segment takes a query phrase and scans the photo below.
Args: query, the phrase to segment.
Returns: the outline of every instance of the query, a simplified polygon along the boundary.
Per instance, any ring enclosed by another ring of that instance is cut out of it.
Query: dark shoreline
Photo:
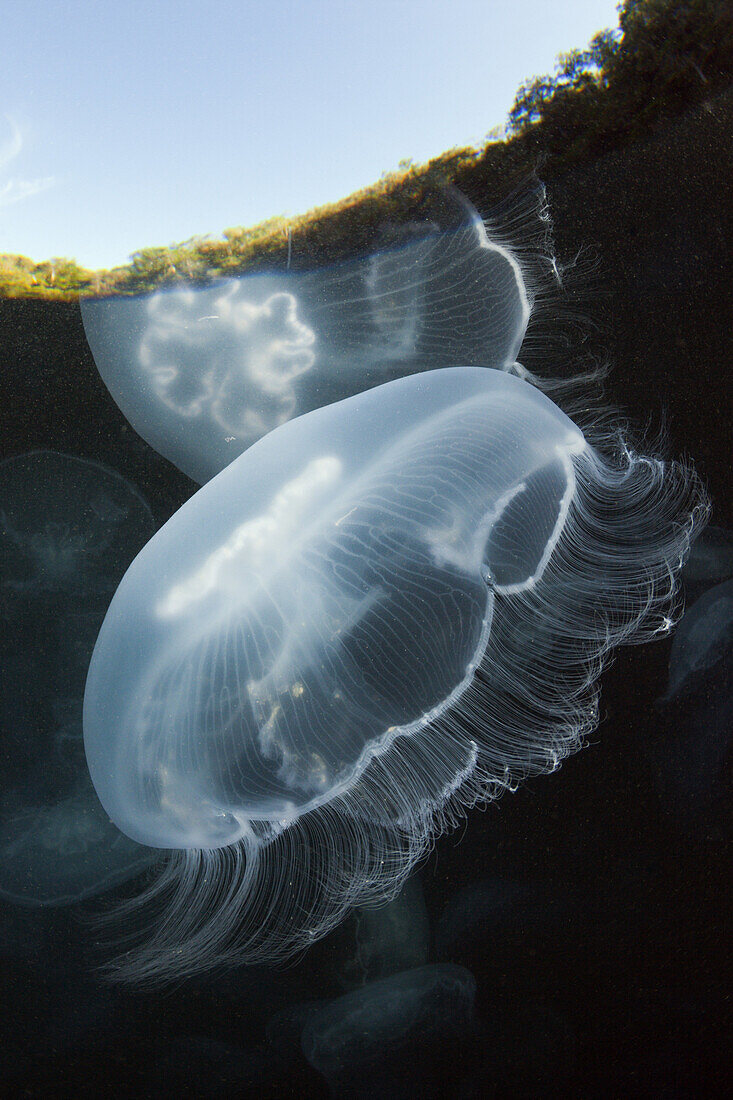
[[[729,522],[733,505],[726,449],[731,350],[730,319],[733,314],[733,280],[730,273],[733,226],[733,95],[731,91],[656,131],[648,141],[611,152],[588,165],[546,182],[557,254],[562,262],[588,250],[599,259],[584,288],[582,269],[575,277],[582,312],[594,334],[595,351],[606,350],[611,369],[607,386],[609,398],[642,425],[667,426],[670,453],[690,455],[710,487],[717,523]],[[104,459],[145,490],[148,481],[170,480],[173,507],[191,493],[191,483],[138,441],[110,399],[98,375],[84,337],[78,303],[5,299],[0,300],[0,458],[42,447]],[[471,194],[482,213],[488,212],[480,194]],[[541,321],[531,335],[537,344],[542,342]]]

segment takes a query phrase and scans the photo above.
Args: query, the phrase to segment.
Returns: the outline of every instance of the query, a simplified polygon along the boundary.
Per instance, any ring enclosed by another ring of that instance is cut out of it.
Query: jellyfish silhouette
[[[151,540],[124,576],[101,628],[90,666],[84,702],[85,745],[94,787],[111,818],[132,840],[172,850],[161,877],[131,905],[166,904],[155,932],[122,956],[120,973],[139,980],[172,978],[231,960],[262,962],[285,959],[334,927],[352,907],[392,897],[433,839],[469,806],[494,797],[528,775],[552,770],[581,744],[596,722],[598,675],[605,655],[618,643],[640,642],[669,629],[674,577],[685,558],[693,525],[704,513],[703,495],[692,472],[587,437],[552,401],[529,382],[496,370],[454,367],[399,379],[289,421],[260,440],[193,496]]]
[[[389,903],[373,907],[357,907],[344,925],[341,938],[344,946],[349,945],[349,950],[340,955],[337,948],[338,962],[336,972],[337,982],[345,989],[355,988],[397,972],[418,967],[427,963],[430,941],[430,930],[426,906],[418,875],[412,875],[403,885],[399,892]]]
[[[702,812],[712,807],[725,785],[733,725],[733,579],[710,588],[686,610],[676,631],[670,655],[668,689],[655,705],[660,718],[659,728],[645,742],[645,750],[652,764],[654,778],[663,801],[677,812]],[[726,562],[710,560],[709,547],[725,546],[718,528],[696,564],[707,572]]]
[[[471,972],[458,965],[442,963],[405,970],[366,985],[312,1010],[306,1019],[301,1038],[302,1051],[310,1064],[326,1077],[335,1095],[364,1095],[358,1084],[366,1079],[378,1095],[413,1095],[415,1059],[424,1061],[436,1048],[443,1051],[453,1038],[465,1038],[472,1030],[476,982]],[[413,1079],[409,1082],[403,1079],[406,1073]]]
[[[83,754],[82,710],[85,676],[98,631],[115,589],[130,561],[154,531],[153,518],[145,501],[125,479],[97,463],[48,451],[38,451],[8,459],[0,465],[0,602],[3,630],[0,639],[0,743],[4,765],[0,787],[0,896],[25,905],[59,905],[94,894],[134,874],[156,857],[154,852],[129,840],[111,824],[94,793]]]
[[[528,239],[544,237],[544,191],[540,186],[520,195],[494,224],[484,223],[469,202],[457,193],[443,194],[435,219],[382,230],[378,250],[357,259],[311,270],[253,273],[201,286],[186,284],[139,296],[81,300],[85,333],[101,376],[129,422],[147,442],[200,484],[205,482],[268,431],[303,413],[405,375],[455,364],[489,366],[512,371],[530,317],[535,267],[530,246],[516,230],[517,222]],[[511,220],[517,245],[507,245],[500,225]]]

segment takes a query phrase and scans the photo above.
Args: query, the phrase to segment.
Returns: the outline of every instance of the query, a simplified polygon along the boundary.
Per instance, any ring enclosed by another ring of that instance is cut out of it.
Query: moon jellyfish
[[[730,656],[730,651],[733,646],[733,581],[728,581],[710,589],[687,610],[681,621],[673,642],[670,660],[667,701],[692,692],[699,686],[700,682]]]
[[[351,989],[403,970],[415,968],[427,963],[430,941],[430,927],[422,889],[418,875],[413,875],[406,881],[399,892],[389,903],[374,907],[358,907],[343,927],[345,941],[348,937],[353,945],[347,958],[338,964],[336,976],[343,988]]]
[[[380,1084],[387,1084],[399,1064],[391,1060],[402,1055],[402,1071],[407,1067],[414,1086],[414,1058],[409,1058],[406,1067],[403,1055],[416,1049],[424,1054],[426,1045],[441,1048],[450,1037],[465,1035],[471,1028],[477,981],[463,966],[443,963],[406,970],[362,987],[326,1004],[309,1015],[301,1037],[302,1050],[309,1063],[326,1077],[332,1086],[349,1083],[353,1089],[355,1076],[369,1073],[367,1095],[409,1095],[414,1093],[375,1087],[374,1071]],[[334,1088],[335,1095],[352,1095],[352,1090]]]
[[[85,746],[94,787],[112,820],[135,842],[172,849],[162,876],[132,905],[166,907],[155,933],[122,959],[122,972],[135,979],[171,978],[233,959],[256,962],[285,959],[331,929],[353,907],[393,897],[431,841],[469,806],[494,797],[530,774],[552,771],[595,728],[598,678],[604,656],[617,644],[644,641],[669,628],[675,574],[684,560],[703,495],[689,470],[611,448],[611,438],[594,443],[550,399],[530,383],[500,371],[457,367],[404,377],[291,421],[262,438],[192,497],[152,539],[128,570],[109,608],[91,660],[84,702]]]
[[[147,442],[200,484],[208,480],[268,431],[303,413],[407,374],[458,364],[513,369],[531,312],[527,273],[496,230],[489,231],[465,198],[444,199],[438,222],[413,223],[385,237],[379,250],[362,258],[313,270],[254,273],[202,286],[183,285],[140,296],[81,300],[85,333],[101,376],[126,418]],[[513,220],[544,225],[538,214],[545,197],[540,190],[513,211]]]
[[[153,518],[146,503],[128,482],[100,464],[48,451],[39,451],[9,459],[0,465],[0,603],[3,628],[0,643],[0,743],[4,765],[0,790],[0,896],[28,905],[61,904],[98,892],[149,864],[156,854],[126,838],[111,824],[95,796],[83,755],[82,706],[87,666],[110,599],[129,562],[154,532]]]
[[[690,603],[690,595],[694,594],[694,600],[710,587],[733,577],[733,532],[710,523],[693,545],[688,559],[682,573],[682,580]]]
[[[730,754],[731,734],[733,727],[733,579],[708,589],[683,615],[674,638],[670,657],[668,690],[656,705],[662,724],[658,734],[644,745],[653,766],[655,780],[664,801],[674,808],[704,809],[714,800],[724,786]]]

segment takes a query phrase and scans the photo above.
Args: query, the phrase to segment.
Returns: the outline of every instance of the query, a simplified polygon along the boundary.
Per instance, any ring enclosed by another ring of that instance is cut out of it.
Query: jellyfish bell
[[[574,476],[570,456],[586,448],[581,432],[555,407],[529,386],[497,382],[489,372],[468,370],[460,380],[443,371],[395,391],[380,388],[371,399],[321,410],[262,440],[248,462],[224,471],[205,494],[196,495],[151,543],[120,586],[99,637],[87,681],[88,757],[95,783],[111,816],[128,834],[173,846],[211,847],[239,840],[253,819],[278,823],[307,812],[351,787],[375,754],[439,716],[476,668],[489,636],[495,593],[532,585],[543,569],[562,524]],[[524,541],[510,546],[510,533],[535,495],[541,501]],[[235,768],[243,812],[232,812],[230,767]],[[234,734],[223,770],[219,735],[230,728]],[[214,740],[200,733],[215,700]],[[129,682],[131,692],[109,694],[113,680]],[[114,769],[97,767],[98,751],[106,762],[110,739]],[[184,723],[193,731],[186,745],[181,737]],[[121,651],[114,638],[135,640]],[[522,431],[528,437],[521,449],[515,444]],[[210,798],[219,786],[222,802]]]
[[[255,272],[202,285],[185,283],[134,297],[118,296],[80,301],[86,337],[103,380],[128,420],[144,439],[198,483],[206,482],[267,432],[296,416],[399,377],[456,363],[513,370],[530,316],[529,263],[521,264],[498,230],[489,229],[465,198],[446,193],[434,218],[380,231],[375,250],[355,259],[306,270]],[[540,234],[544,190],[535,189],[516,201],[511,223],[527,222]]]
[[[667,692],[655,703],[660,723],[652,737],[645,739],[645,750],[652,765],[654,780],[664,803],[678,814],[706,812],[713,808],[725,785],[733,725],[733,580],[727,580],[708,589],[685,611],[674,637],[670,655]],[[720,543],[720,528],[707,543]],[[701,554],[696,564],[708,565]]]
[[[683,617],[674,638],[670,659],[668,688],[664,698],[666,702],[678,700],[684,695],[693,693],[722,662],[729,661],[733,644],[733,579],[711,588],[692,604]]]
[[[383,1086],[375,1091],[388,1095],[410,1095],[412,1090],[391,1087],[391,1071],[408,1066],[412,1076],[415,1055],[424,1059],[432,1049],[443,1049],[451,1040],[471,1034],[476,986],[474,975],[462,966],[442,962],[401,971],[363,986],[321,1006],[314,1007],[306,1019],[301,1038],[302,1051],[310,1064],[327,1078],[336,1095],[352,1093],[355,1078],[363,1079],[366,1071],[370,1085],[374,1083],[375,1069]],[[382,1076],[388,1066],[386,1081]]]
[[[3,536],[0,551],[0,587],[6,600],[25,597],[60,595],[73,604],[81,592],[86,600],[104,593],[111,594],[129,562],[128,546],[140,547],[153,530],[150,508],[133,486],[111,469],[93,461],[44,449],[9,458],[0,465],[0,520]]]
[[[137,842],[173,850],[164,874],[142,900],[171,903],[155,935],[124,960],[123,973],[134,978],[171,978],[231,959],[262,962],[289,957],[336,925],[351,907],[394,895],[433,837],[471,804],[494,797],[529,774],[552,770],[581,743],[596,721],[596,682],[603,656],[616,644],[646,640],[668,624],[672,577],[685,557],[701,491],[689,471],[630,455],[609,459],[544,393],[510,373],[458,366],[404,377],[294,419],[263,438],[192,497],[146,546],[127,572],[109,608],[91,660],[84,701],[85,748],[92,780],[110,819]]]
[[[686,602],[690,605],[709,588],[733,577],[733,531],[710,523],[695,542],[691,550],[690,556],[682,572],[682,579],[686,594]]]
[[[0,750],[4,761],[0,783],[0,897],[28,906],[58,906],[95,894],[137,873],[157,858],[151,848],[135,844],[112,825],[96,797],[84,759],[82,721],[84,685],[89,661],[108,603],[129,562],[154,532],[154,522],[147,504],[130,483],[102,464],[50,451],[35,451],[0,463],[0,612],[4,629],[0,637]]]
[[[0,849],[3,867],[0,877],[0,896],[17,904],[29,907],[66,905],[100,894],[144,870],[158,857],[152,850],[136,844],[113,827],[90,787],[80,760],[79,779],[75,786],[66,787],[60,796],[57,789],[48,796],[38,775],[32,776],[24,789],[14,788],[0,804]]]
[[[400,890],[388,903],[372,907],[357,907],[339,932],[339,943],[333,943],[330,957],[338,960],[335,971],[336,979],[344,989],[354,988],[401,971],[424,965],[428,959],[430,944],[430,929],[427,910],[419,876],[415,874],[409,877]]]

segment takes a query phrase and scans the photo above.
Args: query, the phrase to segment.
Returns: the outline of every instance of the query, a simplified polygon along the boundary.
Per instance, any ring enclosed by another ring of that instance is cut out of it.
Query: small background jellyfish
[[[550,771],[580,746],[597,723],[597,680],[604,658],[615,645],[646,640],[670,628],[675,575],[685,558],[694,524],[705,517],[705,496],[689,469],[636,456],[613,435],[592,445],[576,425],[533,384],[501,371],[456,367],[405,377],[299,417],[264,437],[195,495],[149,543],[127,572],[105,618],[90,665],[84,704],[85,745],[92,779],[111,820],[137,842],[173,849],[163,874],[138,901],[170,903],[156,934],[123,961],[123,973],[137,979],[169,979],[226,961],[269,962],[290,957],[337,925],[351,907],[392,897],[436,836],[474,803],[489,800],[529,775]]]
[[[376,906],[355,908],[348,921],[338,930],[337,939],[342,951],[335,947],[339,960],[335,976],[340,986],[346,990],[360,987],[404,970],[419,968],[428,961],[430,942],[430,928],[422,889],[418,875],[412,875],[405,882],[399,891],[390,902]]]
[[[130,423],[152,446],[200,484],[205,482],[268,431],[303,413],[401,376],[456,364],[520,370],[516,362],[541,281],[544,189],[539,185],[522,193],[495,224],[483,222],[468,201],[455,191],[432,197],[432,218],[383,229],[375,250],[360,258],[311,269],[248,274],[203,286],[183,285],[132,298],[82,299],[81,306],[86,335],[102,378]],[[502,222],[511,222],[514,229],[512,246],[505,243]]]
[[[0,465],[0,604],[2,608],[0,730],[3,769],[0,787],[0,895],[19,904],[56,906],[98,892],[146,867],[154,857],[153,851],[137,845],[114,828],[101,807],[90,782],[83,751],[82,708],[85,679],[96,636],[115,589],[129,562],[153,533],[154,525],[148,505],[128,482],[98,463],[48,451],[39,451],[9,459]]]
[[[719,797],[724,787],[726,762],[730,760],[731,732],[733,728],[733,579],[709,587],[684,613],[674,637],[670,656],[667,692],[657,701],[656,710],[660,727],[646,745],[646,752],[652,763],[654,781],[668,809],[697,816]],[[704,583],[699,574],[709,574],[732,565],[719,551],[730,546],[730,533],[718,529],[693,565],[691,585]],[[719,553],[710,554],[711,548]]]
[[[709,524],[694,543],[689,557],[683,570],[682,578],[689,605],[711,587],[733,577],[733,531],[727,530],[714,524]]]
[[[311,1012],[304,1026],[301,1042],[304,1056],[329,1082],[335,1094],[360,1096],[377,1094],[388,1095],[408,1095],[409,1081],[414,1079],[416,1057],[423,1061],[453,1036],[465,1038],[471,1035],[476,984],[472,974],[463,967],[450,964],[433,964],[400,972],[351,992]]]

